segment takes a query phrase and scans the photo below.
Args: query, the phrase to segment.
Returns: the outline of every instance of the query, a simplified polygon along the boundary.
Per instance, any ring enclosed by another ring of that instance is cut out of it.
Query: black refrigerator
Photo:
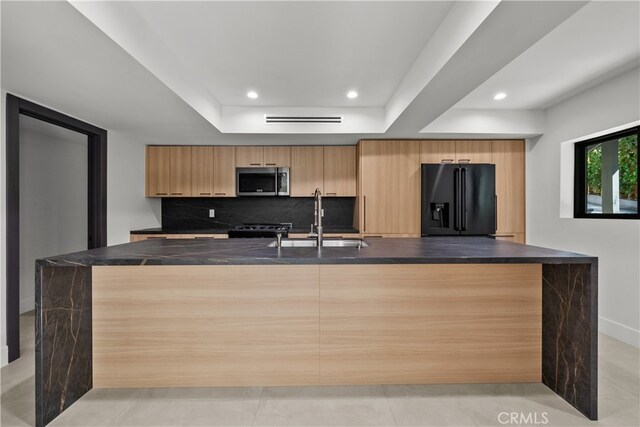
[[[464,164],[443,163],[439,164],[422,164],[421,171],[421,236],[436,235],[484,235],[495,234],[496,226],[495,165],[487,164]]]

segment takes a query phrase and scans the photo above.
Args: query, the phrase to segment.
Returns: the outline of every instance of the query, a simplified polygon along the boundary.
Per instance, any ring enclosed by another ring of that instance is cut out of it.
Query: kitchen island
[[[173,240],[156,239],[47,258],[36,262],[36,424],[44,426],[93,387],[184,387],[357,384],[542,382],[591,419],[597,418],[597,258],[479,237],[439,237],[418,239],[367,239],[368,248],[268,248],[269,239]]]

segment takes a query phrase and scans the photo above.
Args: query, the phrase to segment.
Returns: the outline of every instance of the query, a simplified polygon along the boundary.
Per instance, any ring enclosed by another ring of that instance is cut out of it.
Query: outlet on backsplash
[[[214,218],[215,216],[215,209],[209,209],[209,218]]]

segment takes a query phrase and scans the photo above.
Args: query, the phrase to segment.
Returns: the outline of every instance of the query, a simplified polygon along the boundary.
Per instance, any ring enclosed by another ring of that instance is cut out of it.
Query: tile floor
[[[592,423],[542,384],[397,386],[202,388],[178,389],[94,389],[52,422],[51,426],[292,426],[490,426],[515,425],[582,426],[598,425],[615,426],[639,426],[640,399],[639,350],[604,335],[600,335],[599,421]],[[34,315],[25,315],[21,317],[23,355],[19,360],[1,369],[1,426],[34,425]],[[531,417],[516,424],[498,416],[503,412],[513,412]]]

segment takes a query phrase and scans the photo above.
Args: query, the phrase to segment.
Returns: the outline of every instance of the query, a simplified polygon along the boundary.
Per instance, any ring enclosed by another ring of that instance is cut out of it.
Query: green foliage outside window
[[[619,179],[620,199],[634,200],[638,200],[638,177],[637,173],[638,155],[638,143],[637,136],[633,135],[618,139],[618,145]],[[598,144],[587,149],[587,188],[588,194],[595,195],[601,195],[602,190],[601,185],[602,157],[602,144]]]

